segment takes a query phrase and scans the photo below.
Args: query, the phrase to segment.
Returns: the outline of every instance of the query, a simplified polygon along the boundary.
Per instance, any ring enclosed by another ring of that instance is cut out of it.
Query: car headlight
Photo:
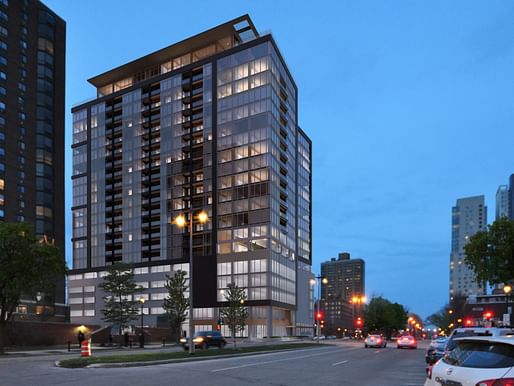
[[[195,343],[200,343],[204,341],[204,338],[202,337],[196,337],[198,338],[194,338],[193,341]]]
[[[181,343],[185,343],[188,341],[184,338],[181,338],[180,341]]]

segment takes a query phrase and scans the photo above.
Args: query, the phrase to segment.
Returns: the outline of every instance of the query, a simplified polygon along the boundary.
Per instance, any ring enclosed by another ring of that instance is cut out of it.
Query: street
[[[139,367],[115,368],[64,369],[55,367],[53,361],[70,356],[52,355],[34,357],[0,358],[0,385],[5,386],[20,385],[28,386],[67,385],[122,386],[131,385],[240,385],[244,384],[267,385],[341,385],[368,386],[410,386],[423,385],[425,377],[424,349],[412,350],[397,350],[395,345],[390,342],[386,349],[365,349],[361,342],[335,342],[326,346],[245,357]]]

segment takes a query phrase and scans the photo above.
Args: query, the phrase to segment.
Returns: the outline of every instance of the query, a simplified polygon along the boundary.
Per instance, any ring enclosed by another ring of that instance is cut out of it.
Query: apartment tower
[[[457,199],[456,205],[452,209],[452,244],[450,262],[450,301],[453,301],[455,297],[466,297],[472,295],[478,295],[485,294],[486,287],[477,282],[473,270],[467,266],[464,260],[465,256],[464,247],[471,236],[480,231],[485,231],[487,227],[487,208],[484,204],[484,195],[480,196]]]
[[[64,231],[64,101],[65,75],[65,38],[66,26],[63,20],[38,0],[0,0],[0,220],[8,222],[25,222],[31,224],[36,235],[58,246],[64,259],[65,254]],[[25,319],[64,320],[66,316],[64,277],[57,277],[55,290],[51,293],[25,294],[17,310],[17,317]]]
[[[339,253],[338,259],[334,258],[321,264],[321,276],[327,279],[327,283],[321,286],[321,303],[327,330],[333,334],[339,332],[336,328],[352,328],[355,316],[360,315],[363,305],[363,298],[365,295],[365,263],[363,259],[350,259],[350,253]]]
[[[242,335],[256,337],[312,333],[311,244],[311,141],[298,125],[297,87],[271,34],[260,35],[249,17],[245,15],[92,78],[88,81],[97,88],[97,99],[73,108],[73,270],[69,276],[69,298],[72,322],[102,324],[103,293],[99,287],[108,266],[120,261],[131,264],[138,284],[145,289],[135,297],[146,299],[143,310],[146,324],[157,325],[162,321],[165,275],[180,270],[189,271],[189,231],[176,226],[172,221],[179,215],[206,211],[209,217],[207,224],[194,223],[193,232],[193,292],[195,329],[202,330],[215,328],[228,284],[235,283],[246,290],[250,315],[248,329]]]

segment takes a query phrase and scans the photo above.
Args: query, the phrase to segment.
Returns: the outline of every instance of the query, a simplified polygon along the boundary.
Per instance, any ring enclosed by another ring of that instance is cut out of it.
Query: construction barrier
[[[90,357],[91,355],[91,339],[84,339],[81,343],[81,357]]]

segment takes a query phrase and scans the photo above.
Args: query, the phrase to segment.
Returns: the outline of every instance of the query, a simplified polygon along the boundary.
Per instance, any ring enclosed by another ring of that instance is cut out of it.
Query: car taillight
[[[381,341],[381,339],[377,339],[377,342],[380,343]]]
[[[504,378],[502,379],[495,379],[485,380],[477,383],[476,386],[514,386],[514,378]]]

